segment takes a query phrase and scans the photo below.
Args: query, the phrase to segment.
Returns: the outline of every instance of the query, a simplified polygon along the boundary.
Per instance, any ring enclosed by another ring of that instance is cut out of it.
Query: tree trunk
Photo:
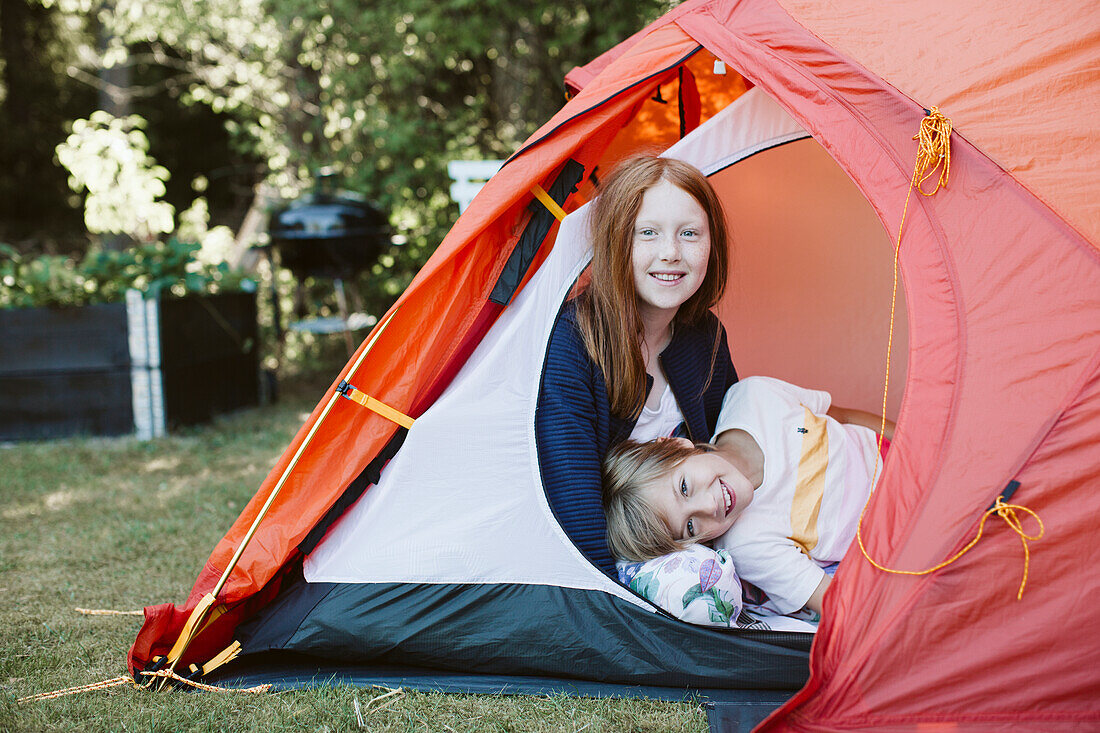
[[[100,67],[96,73],[99,79],[98,100],[99,108],[118,118],[125,117],[132,113],[132,68],[129,61],[109,68]],[[125,234],[107,233],[100,235],[100,241],[105,249],[120,251],[133,244],[133,239]],[[110,47],[112,39],[110,32],[97,22],[96,29],[98,50],[102,53]],[[111,12],[114,7],[113,3],[105,3],[104,12]]]

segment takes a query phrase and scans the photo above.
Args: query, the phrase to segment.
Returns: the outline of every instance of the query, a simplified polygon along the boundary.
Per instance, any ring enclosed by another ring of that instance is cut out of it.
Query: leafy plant
[[[254,285],[240,273],[230,269],[225,257],[233,236],[226,227],[208,228],[209,216],[204,198],[198,198],[176,219],[174,207],[161,200],[169,173],[148,154],[149,143],[143,131],[144,120],[137,116],[118,118],[98,110],[86,120],[75,120],[70,137],[57,148],[58,159],[69,172],[72,190],[85,193],[85,220],[88,232],[126,234],[137,243],[121,251],[93,245],[80,260],[53,255],[26,257],[9,245],[0,245],[0,307],[74,306],[123,300],[127,289],[138,289],[153,298],[162,294],[215,293],[224,290],[254,289]],[[163,241],[157,236],[176,232]]]
[[[79,261],[65,257],[46,255],[25,259],[11,246],[0,244],[0,308],[72,306],[121,301],[127,289],[139,289],[151,297],[166,293],[177,295],[254,289],[252,281],[222,262],[213,265],[197,259],[203,245],[174,239],[143,244],[123,251],[92,249]]]

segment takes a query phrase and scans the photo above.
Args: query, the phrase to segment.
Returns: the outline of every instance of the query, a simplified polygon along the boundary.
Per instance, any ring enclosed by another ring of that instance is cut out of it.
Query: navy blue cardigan
[[[582,553],[599,568],[615,578],[614,562],[606,543],[606,523],[602,508],[602,460],[612,446],[629,437],[636,421],[619,419],[611,414],[606,384],[599,369],[587,354],[576,320],[575,307],[571,301],[564,306],[552,331],[543,370],[535,419],[536,442],[543,484],[556,518]],[[725,331],[717,317],[708,313],[704,323],[693,326],[676,325],[672,340],[658,358],[683,416],[688,437],[695,442],[708,442],[713,433],[725,392],[738,379],[729,354]],[[720,340],[711,371],[716,331]],[[647,395],[653,379],[647,378]]]

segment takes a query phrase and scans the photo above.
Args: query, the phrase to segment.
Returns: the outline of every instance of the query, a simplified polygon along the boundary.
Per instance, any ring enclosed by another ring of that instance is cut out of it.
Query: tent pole
[[[201,623],[213,605],[243,553],[308,445],[338,399],[343,395],[338,388],[332,395],[300,445],[248,530],[213,590],[204,595],[193,611],[168,655],[168,672],[172,673],[189,644],[202,628]],[[392,320],[398,309],[395,309],[379,326],[362,352],[342,377],[340,383],[345,382],[358,368]],[[162,688],[169,677],[164,677],[161,681]]]

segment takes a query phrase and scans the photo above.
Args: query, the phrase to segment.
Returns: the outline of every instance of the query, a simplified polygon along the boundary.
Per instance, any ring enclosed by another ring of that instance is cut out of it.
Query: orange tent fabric
[[[1029,727],[1046,731],[1100,726],[1100,678],[1090,667],[1100,642],[1093,619],[1100,595],[1091,519],[1100,509],[1100,194],[1097,187],[1100,51],[1093,4],[1081,0],[1038,11],[1001,2],[893,4],[857,0],[841,9],[816,0],[700,0],[686,3],[566,79],[578,93],[489,182],[391,312],[392,320],[358,370],[340,377],[414,417],[429,404],[501,309],[487,298],[528,218],[532,185],[548,186],[569,157],[593,171],[649,137],[629,132],[658,86],[680,83],[680,68],[701,47],[736,71],[724,93],[731,98],[751,85],[766,91],[809,131],[864,195],[891,239],[898,233],[924,107],[937,106],[955,122],[949,185],[931,197],[911,196],[899,258],[908,310],[908,364],[895,444],[862,526],[868,554],[886,567],[922,571],[950,557],[974,535],[982,514],[1011,480],[1020,484],[1011,500],[1038,513],[1047,528],[1043,540],[1032,543],[1026,591],[1015,599],[1025,559],[1020,539],[999,519],[991,520],[984,539],[962,559],[928,576],[905,576],[878,571],[854,547],[838,572],[813,649],[810,682],[762,727],[801,730]],[[320,427],[217,600],[231,610],[194,642],[185,659],[203,659],[229,642],[234,623],[271,594],[298,544],[392,436],[396,426],[341,399]],[[132,670],[169,648],[198,597],[213,588],[254,518],[322,410],[320,404],[242,515],[215,549],[185,606],[153,606],[130,654]]]

